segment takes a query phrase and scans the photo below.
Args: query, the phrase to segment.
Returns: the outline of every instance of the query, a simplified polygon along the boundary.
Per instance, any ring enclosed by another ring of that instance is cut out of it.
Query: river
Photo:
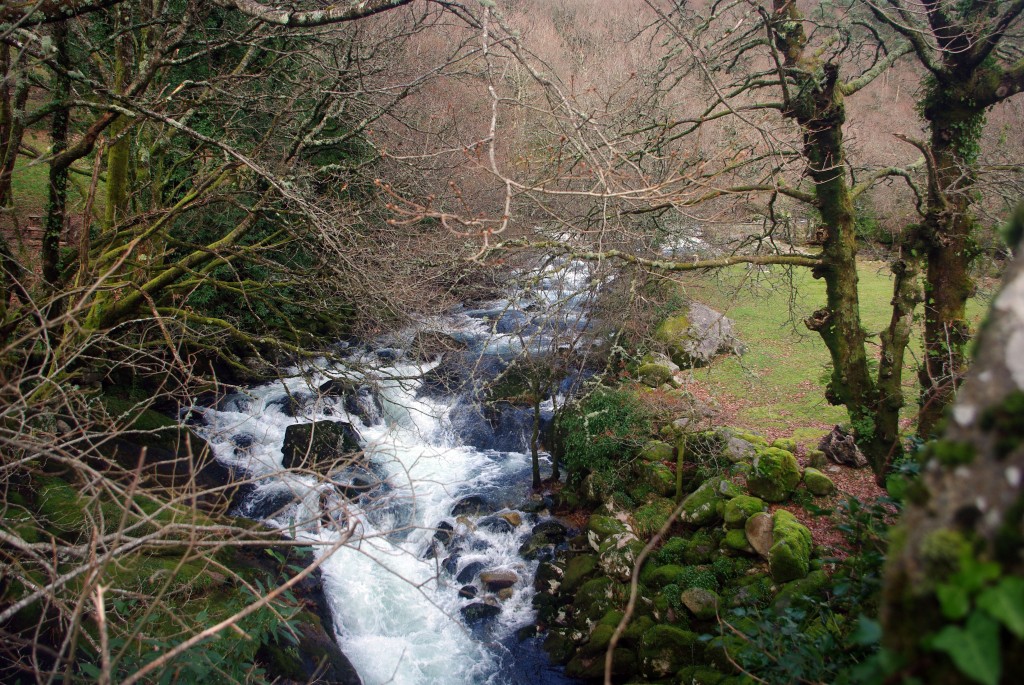
[[[447,683],[573,683],[545,660],[537,638],[519,635],[533,624],[533,577],[539,561],[523,559],[518,552],[537,524],[550,519],[550,500],[531,495],[529,443],[534,415],[527,406],[482,406],[479,390],[518,357],[571,351],[576,359],[585,359],[592,276],[584,264],[555,262],[532,275],[520,273],[522,285],[498,300],[461,306],[369,344],[344,349],[345,362],[284,370],[282,380],[226,396],[216,406],[204,408],[203,436],[212,444],[217,459],[256,481],[236,509],[322,549],[347,529],[353,537],[322,564],[323,586],[332,611],[337,639],[367,685]],[[285,436],[289,426],[320,421],[346,422],[355,430],[364,458],[345,468],[323,473],[283,468]],[[573,373],[566,369],[542,407],[543,421],[550,421],[553,405],[583,376],[581,363]],[[416,347],[425,334],[454,344],[443,354],[426,354]],[[349,390],[343,393],[324,392],[332,379]],[[497,573],[489,586],[479,572]],[[543,473],[551,472],[546,453]]]

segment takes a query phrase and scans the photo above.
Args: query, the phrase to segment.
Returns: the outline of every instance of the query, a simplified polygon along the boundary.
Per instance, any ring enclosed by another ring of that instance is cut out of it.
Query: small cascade
[[[522,558],[518,551],[548,514],[530,496],[530,438],[534,413],[511,402],[488,407],[479,392],[525,352],[540,355],[583,344],[591,289],[585,265],[558,264],[534,279],[534,286],[499,301],[457,309],[429,323],[429,334],[452,344],[440,352],[418,349],[427,325],[403,331],[351,355],[345,366],[324,365],[315,371],[293,369],[286,379],[225,397],[215,407],[205,408],[203,433],[219,460],[251,480],[237,498],[237,513],[262,520],[322,551],[343,536],[351,536],[322,565],[324,591],[333,613],[338,641],[366,683],[570,683],[515,633],[533,622],[533,577],[538,562]],[[358,453],[325,469],[290,449],[288,439],[301,431],[357,442]],[[553,388],[554,393],[566,392],[578,369]],[[551,421],[551,397],[542,406],[543,419]]]

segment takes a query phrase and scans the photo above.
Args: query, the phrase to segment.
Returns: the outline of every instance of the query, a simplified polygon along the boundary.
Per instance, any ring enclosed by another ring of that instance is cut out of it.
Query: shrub
[[[651,431],[650,416],[633,392],[625,388],[614,389],[601,387],[564,411],[559,420],[563,458],[569,472],[570,480],[577,484],[588,471],[608,474],[617,472],[624,461],[649,439]]]

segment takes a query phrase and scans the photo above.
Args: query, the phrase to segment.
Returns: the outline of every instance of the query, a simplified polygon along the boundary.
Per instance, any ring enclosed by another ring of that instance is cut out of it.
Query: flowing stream
[[[310,370],[291,369],[286,379],[229,396],[212,408],[202,408],[204,429],[218,460],[255,480],[237,506],[239,513],[262,520],[298,539],[330,544],[346,529],[353,537],[322,564],[324,590],[332,610],[338,642],[367,685],[382,683],[568,683],[566,677],[546,663],[535,638],[520,640],[516,633],[533,623],[533,578],[538,562],[523,559],[518,552],[537,524],[549,518],[545,502],[531,496],[529,440],[533,427],[533,409],[504,404],[498,409],[481,406],[477,391],[522,354],[542,355],[568,351],[584,356],[591,277],[583,264],[563,263],[538,271],[530,287],[514,291],[505,299],[456,310],[366,347],[348,350],[349,364]],[[343,422],[354,428],[363,457],[327,473],[283,467],[285,436],[290,426],[321,421]],[[542,406],[542,420],[550,420],[552,404],[582,374],[566,372]],[[417,350],[425,331],[459,349],[432,356]],[[479,572],[497,572],[503,582],[483,583]],[[347,390],[330,393],[332,379]]]

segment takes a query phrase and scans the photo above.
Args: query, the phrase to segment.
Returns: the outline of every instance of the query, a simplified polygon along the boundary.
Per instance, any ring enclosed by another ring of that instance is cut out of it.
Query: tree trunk
[[[985,114],[960,105],[955,107],[947,103],[926,110],[932,129],[931,149],[935,162],[935,180],[940,196],[930,209],[925,223],[928,267],[926,279],[924,361],[919,374],[921,389],[921,409],[918,427],[919,436],[927,439],[939,429],[946,407],[952,402],[967,366],[966,347],[972,333],[966,317],[966,303],[975,288],[969,270],[976,253],[973,238],[975,225],[971,212],[968,187],[973,183],[972,158],[967,149],[978,143],[981,127],[972,126]]]
[[[1024,644],[1002,611],[1019,611],[1020,576],[1024,574],[1024,493],[1021,475],[1024,471],[1024,436],[1019,419],[1024,411],[1024,267],[1023,243],[995,301],[979,344],[976,359],[958,395],[944,438],[930,447],[921,485],[913,489],[900,525],[892,531],[882,608],[884,646],[901,656],[903,670],[892,678],[893,683],[909,677],[928,683],[984,682],[961,670],[968,661],[951,658],[972,650],[973,668],[986,668],[992,682],[1015,683],[1024,665]],[[1024,206],[1018,209],[1017,220],[1024,229]],[[962,596],[962,602],[950,602],[952,596]]]
[[[52,98],[56,106],[52,115],[51,130],[51,153],[54,159],[51,163],[49,173],[49,197],[42,244],[42,276],[52,290],[56,291],[61,277],[60,258],[60,243],[66,219],[68,164],[60,163],[57,159],[67,148],[69,117],[70,77],[70,59],[68,51],[68,33],[66,20],[54,23],[53,34],[58,70],[54,73]],[[52,313],[56,314],[60,307],[55,301]]]

